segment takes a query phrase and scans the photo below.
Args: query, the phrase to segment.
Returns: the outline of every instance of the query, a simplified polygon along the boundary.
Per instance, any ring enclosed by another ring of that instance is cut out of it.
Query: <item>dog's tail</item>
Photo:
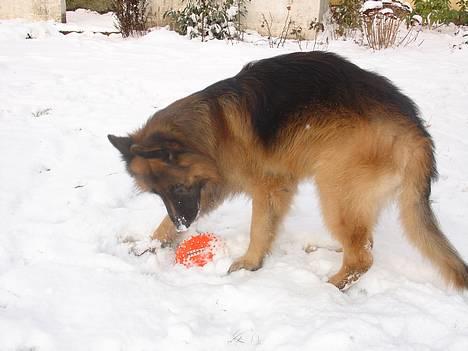
[[[447,283],[458,289],[468,289],[468,267],[459,254],[439,228],[437,220],[432,210],[429,198],[431,190],[431,180],[436,177],[435,161],[432,141],[428,138],[424,138],[424,142],[411,151],[411,155],[405,168],[402,191],[400,197],[400,203],[401,219],[407,235],[410,240],[420,251],[426,257],[437,267]]]

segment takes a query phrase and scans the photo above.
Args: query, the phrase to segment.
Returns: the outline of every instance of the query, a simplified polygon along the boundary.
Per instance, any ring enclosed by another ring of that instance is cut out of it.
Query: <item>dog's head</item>
[[[149,137],[135,142],[133,136],[119,137],[112,135],[107,136],[112,145],[120,151],[127,165],[127,170],[134,179],[137,185],[142,191],[151,192],[160,196],[165,204],[168,214],[178,231],[186,230],[197,217],[200,209],[201,194],[203,186],[213,177],[212,166],[207,158],[200,153],[195,151],[171,135],[160,133],[154,133]]]

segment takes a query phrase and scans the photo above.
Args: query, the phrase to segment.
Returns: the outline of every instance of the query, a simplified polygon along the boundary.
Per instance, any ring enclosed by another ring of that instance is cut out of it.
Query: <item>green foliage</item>
[[[164,14],[164,18],[168,18],[172,21],[173,27],[177,32],[183,35],[188,35],[191,39],[197,37],[201,37],[202,41],[209,39],[241,39],[243,31],[241,24],[241,20],[247,13],[246,6],[246,2],[251,0],[227,0],[223,1],[211,0],[187,0],[184,7],[179,10],[172,10],[168,11]]]
[[[450,22],[451,13],[450,12],[450,0],[414,0],[414,13],[420,15],[423,19],[423,24],[429,26],[430,28],[434,25],[448,23]]]
[[[336,31],[337,36],[347,36],[352,32],[357,30],[361,30],[362,21],[360,11],[363,1],[361,0],[343,0],[340,5],[331,6],[330,9],[331,10],[332,22],[336,24],[335,33]]]
[[[459,0],[457,3],[458,7],[459,5],[458,18],[458,22],[454,22],[457,24],[462,25],[468,25],[468,0]]]
[[[456,3],[460,8],[457,10],[450,7],[450,0],[414,0],[415,5],[413,14],[421,15],[423,19],[423,24],[429,26],[429,29],[435,25],[453,23],[457,25],[468,25],[468,0],[460,0]]]

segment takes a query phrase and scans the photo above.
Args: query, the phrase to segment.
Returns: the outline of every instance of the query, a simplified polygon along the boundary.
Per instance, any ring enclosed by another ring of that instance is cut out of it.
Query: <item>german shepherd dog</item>
[[[439,270],[448,283],[459,289],[468,288],[468,267],[440,230],[430,204],[431,181],[437,177],[433,141],[424,126],[415,103],[384,77],[364,70],[335,54],[322,52],[299,52],[248,63],[236,76],[221,81],[171,104],[153,115],[142,128],[124,137],[108,136],[111,143],[121,152],[129,173],[141,190],[159,195],[165,204],[168,214],[151,237],[165,244],[173,242],[177,232],[188,228],[198,215],[207,214],[233,194],[244,193],[252,198],[252,214],[249,245],[245,254],[231,264],[229,272],[245,269],[253,271],[261,267],[301,180],[315,179],[325,223],[332,234],[343,246],[342,268],[328,280],[340,289],[345,289],[372,266],[372,232],[381,209],[392,198],[398,198],[402,222],[409,239]]]

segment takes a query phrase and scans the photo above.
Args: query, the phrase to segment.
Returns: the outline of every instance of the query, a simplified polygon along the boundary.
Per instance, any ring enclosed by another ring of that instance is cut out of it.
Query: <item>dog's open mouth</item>
[[[164,201],[168,214],[172,221],[175,226],[177,232],[182,232],[187,231],[191,224],[198,218],[200,210],[199,202],[197,201],[191,206],[190,211],[186,211],[186,213],[182,214],[178,211],[174,209],[174,206],[168,201]]]
[[[182,232],[186,231],[199,215],[200,209],[200,187],[194,187],[193,189],[185,190],[182,192],[180,191],[177,193],[172,192],[162,197],[168,213],[178,232]]]
[[[185,218],[182,216],[178,217],[176,217],[174,222],[176,229],[177,232],[183,232],[187,231],[190,224],[187,227],[187,222]]]

